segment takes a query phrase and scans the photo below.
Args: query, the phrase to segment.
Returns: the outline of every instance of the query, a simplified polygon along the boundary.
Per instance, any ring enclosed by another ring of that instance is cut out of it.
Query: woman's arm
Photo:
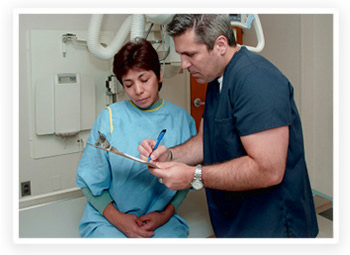
[[[103,214],[108,221],[128,237],[133,238],[141,238],[150,237],[154,235],[154,232],[151,230],[143,229],[142,226],[142,222],[136,215],[132,214],[126,214],[121,212],[117,210],[113,204],[114,203],[109,203],[105,209],[103,213]]]
[[[87,200],[92,206],[102,214],[103,214],[103,212],[109,203],[111,203],[113,200],[108,191],[106,190],[104,190],[102,194],[99,196],[94,196],[91,191],[88,187],[84,187],[81,189]]]
[[[83,187],[82,191],[90,204],[97,210],[113,225],[124,234],[129,237],[150,237],[154,234],[153,231],[145,230],[146,229],[141,229],[142,225],[142,221],[135,215],[131,214],[126,214],[122,213],[115,208],[113,204],[113,200],[108,191],[106,189],[100,196],[94,196],[91,191],[88,187]]]
[[[165,207],[163,211],[159,212],[152,212],[142,216],[139,218],[142,222],[142,228],[149,231],[152,231],[169,221],[169,220],[177,210],[180,205],[187,195],[189,191],[189,189],[185,189],[187,190],[179,190],[174,197],[170,203]]]

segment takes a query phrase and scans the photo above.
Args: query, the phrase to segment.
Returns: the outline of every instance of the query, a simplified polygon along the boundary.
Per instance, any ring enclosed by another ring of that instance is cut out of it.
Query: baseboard
[[[314,202],[316,211],[317,214],[321,213],[331,208],[333,204],[332,201],[319,195],[314,195],[313,198],[314,198]]]

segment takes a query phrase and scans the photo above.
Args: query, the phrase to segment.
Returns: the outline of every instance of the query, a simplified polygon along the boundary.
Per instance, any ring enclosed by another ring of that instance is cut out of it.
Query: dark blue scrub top
[[[212,164],[227,161],[247,154],[240,140],[240,136],[244,136],[272,128],[289,125],[290,135],[286,170],[284,178],[281,184],[267,188],[242,192],[230,192],[210,189],[206,189],[210,217],[216,237],[315,237],[318,232],[317,220],[304,155],[303,139],[300,118],[293,97],[293,89],[290,83],[280,71],[267,60],[261,56],[250,52],[244,46],[233,57],[225,70],[221,93],[217,80],[209,83],[207,91],[205,109],[203,116],[204,122],[204,164]]]

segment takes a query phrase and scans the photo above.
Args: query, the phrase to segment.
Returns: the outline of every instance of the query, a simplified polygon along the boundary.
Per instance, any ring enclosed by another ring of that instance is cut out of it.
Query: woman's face
[[[158,80],[154,72],[150,70],[130,69],[122,78],[123,83],[125,92],[127,93],[129,97],[138,107],[142,108],[146,108],[152,105],[158,101],[159,97],[158,88],[159,84],[162,80],[162,72],[160,76],[160,80]]]

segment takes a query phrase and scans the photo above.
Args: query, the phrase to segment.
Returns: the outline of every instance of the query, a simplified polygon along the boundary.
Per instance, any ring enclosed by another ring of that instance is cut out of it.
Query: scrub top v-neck
[[[294,102],[292,86],[282,73],[266,59],[256,54],[250,52],[243,46],[233,57],[224,72],[221,92],[217,80],[208,84],[205,108],[203,116],[204,124],[203,138],[204,156],[204,164],[212,164],[219,163],[247,155],[239,137],[252,134],[276,127],[289,126],[289,143],[287,165],[284,178],[281,184],[268,188],[238,192],[232,192],[210,189],[206,189],[209,211],[214,231],[217,237],[313,237],[317,235],[318,229],[315,210],[304,156],[303,139],[300,118]]]

